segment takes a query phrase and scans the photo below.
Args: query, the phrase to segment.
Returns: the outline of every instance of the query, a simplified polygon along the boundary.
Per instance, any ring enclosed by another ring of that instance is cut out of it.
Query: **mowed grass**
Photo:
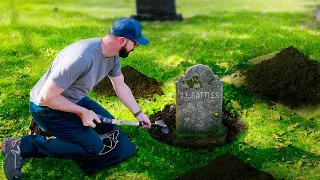
[[[221,78],[240,70],[246,70],[252,66],[247,60],[291,46],[293,46],[313,60],[320,61],[319,22],[312,19],[318,1],[314,0],[303,1],[293,0],[231,0],[227,1],[209,0],[176,0],[177,12],[183,14],[184,22],[142,22],[144,35],[150,39],[150,46],[140,46],[127,58],[122,60],[122,66],[130,65],[142,73],[164,83],[163,89],[165,94],[161,96],[156,95],[148,99],[138,99],[139,106],[149,115],[161,110],[168,104],[175,104],[175,81],[184,74],[189,67],[196,64],[206,64]],[[172,179],[194,168],[201,167],[220,155],[231,153],[258,169],[270,173],[277,179],[320,179],[320,173],[320,120],[319,109],[312,108],[302,115],[280,104],[261,99],[244,86],[236,86],[226,83],[224,85],[223,106],[241,117],[247,123],[247,128],[235,142],[212,150],[195,150],[173,147],[157,142],[144,129],[133,127],[122,126],[123,131],[128,134],[138,149],[136,154],[118,165],[101,170],[93,174],[84,174],[73,161],[49,158],[39,159],[26,159],[23,173],[26,179]],[[127,17],[135,13],[135,1],[127,0],[90,1],[86,0],[25,1],[7,0],[0,3],[0,142],[6,137],[27,135],[30,118],[28,110],[29,91],[46,70],[57,53],[67,45],[82,39],[105,36],[113,21],[119,17]],[[116,97],[108,97],[90,93],[89,96],[98,101],[117,118],[134,121],[134,117]],[[3,168],[4,157],[0,155],[0,179],[5,179]]]

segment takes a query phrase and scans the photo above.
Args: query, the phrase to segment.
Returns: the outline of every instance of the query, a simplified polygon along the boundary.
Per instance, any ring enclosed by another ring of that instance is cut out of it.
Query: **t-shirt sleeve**
[[[108,76],[115,77],[120,76],[122,74],[121,69],[121,65],[119,57],[115,57],[115,60],[114,65],[110,72],[109,71]]]
[[[57,66],[55,68],[51,73],[49,77],[55,84],[64,89],[66,89],[84,73],[85,73],[88,68],[90,64],[90,61],[83,57],[72,57],[64,56],[59,62]]]

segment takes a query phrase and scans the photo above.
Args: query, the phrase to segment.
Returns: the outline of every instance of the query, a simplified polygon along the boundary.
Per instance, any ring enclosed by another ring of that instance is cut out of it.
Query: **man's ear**
[[[118,37],[118,44],[122,46],[124,46],[126,43],[127,39],[123,37]]]

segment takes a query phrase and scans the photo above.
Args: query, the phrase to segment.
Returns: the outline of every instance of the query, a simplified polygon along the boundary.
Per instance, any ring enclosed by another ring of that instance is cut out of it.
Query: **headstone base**
[[[151,21],[173,21],[178,20],[176,21],[181,21],[183,20],[182,15],[183,14],[168,15],[162,15],[146,14],[133,14],[135,15],[131,15],[131,19],[132,18],[138,21],[144,21],[142,20]]]
[[[238,117],[227,110],[223,110],[222,121],[224,132],[216,134],[212,134],[207,136],[197,136],[197,134],[192,135],[188,136],[184,136],[183,134],[177,133],[176,128],[176,105],[167,105],[163,110],[156,113],[150,116],[150,121],[154,122],[160,119],[163,120],[169,129],[169,133],[165,134],[156,128],[152,128],[148,131],[152,137],[161,142],[173,146],[186,148],[197,149],[212,149],[226,145],[232,142],[238,138],[242,132],[246,127],[245,122]]]

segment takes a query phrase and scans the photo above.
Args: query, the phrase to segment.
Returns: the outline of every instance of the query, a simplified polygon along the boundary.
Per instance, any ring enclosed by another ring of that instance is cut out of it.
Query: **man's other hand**
[[[143,124],[143,128],[150,129],[151,125],[151,121],[150,120],[144,113],[140,113],[136,118],[139,122],[144,122],[145,124],[144,126]]]

